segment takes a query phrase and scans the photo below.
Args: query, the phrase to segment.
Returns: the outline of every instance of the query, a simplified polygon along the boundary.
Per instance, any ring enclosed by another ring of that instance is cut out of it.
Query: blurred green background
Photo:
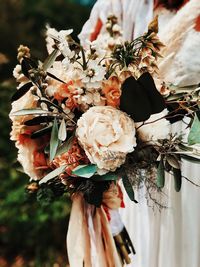
[[[78,1],[62,0],[0,0],[0,184],[0,267],[43,266],[49,267],[51,266],[55,267],[66,266],[67,260],[66,246],[65,243],[70,207],[70,202],[69,197],[65,196],[50,203],[44,201],[40,203],[29,197],[25,192],[25,187],[28,181],[28,177],[24,174],[17,171],[13,166],[16,159],[17,153],[13,143],[9,139],[9,135],[11,124],[8,118],[8,114],[11,108],[10,99],[15,90],[16,85],[15,81],[12,77],[12,71],[17,62],[16,57],[17,51],[17,47],[22,44],[29,46],[33,56],[43,60],[47,55],[44,36],[46,23],[59,30],[64,29],[73,28],[76,36],[80,31],[82,26],[89,16],[90,11],[92,4],[96,1],[86,0],[76,0]]]

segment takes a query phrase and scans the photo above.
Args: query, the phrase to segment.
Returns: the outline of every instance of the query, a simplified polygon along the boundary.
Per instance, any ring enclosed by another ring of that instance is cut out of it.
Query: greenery
[[[40,195],[37,194],[38,203],[35,199],[35,195],[31,195],[26,192],[26,186],[28,182],[28,177],[24,174],[16,170],[15,160],[18,155],[13,143],[9,139],[9,133],[11,128],[11,124],[8,118],[8,114],[11,108],[10,103],[10,98],[14,94],[16,85],[12,77],[12,70],[17,62],[16,58],[17,48],[21,43],[30,47],[33,55],[43,60],[46,56],[45,40],[44,36],[46,22],[59,30],[70,28],[74,28],[74,36],[80,32],[82,26],[87,19],[90,11],[88,7],[84,7],[67,0],[5,0],[0,0],[0,31],[1,35],[0,50],[0,130],[1,134],[0,143],[0,176],[1,180],[0,193],[0,266],[44,266],[48,267],[53,266],[66,266],[67,261],[66,244],[67,221],[69,217],[70,203],[69,197],[65,195],[55,201],[51,201],[51,192],[46,192],[46,199],[40,199]]]

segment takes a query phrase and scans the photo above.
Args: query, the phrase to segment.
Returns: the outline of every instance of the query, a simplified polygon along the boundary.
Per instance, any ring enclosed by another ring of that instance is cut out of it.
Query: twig
[[[192,181],[188,178],[186,176],[182,176],[182,178],[186,179],[186,180],[197,187],[200,187],[200,185],[199,185]]]

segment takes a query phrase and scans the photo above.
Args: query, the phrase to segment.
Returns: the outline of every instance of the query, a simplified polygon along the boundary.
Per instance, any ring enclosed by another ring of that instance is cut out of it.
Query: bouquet
[[[18,50],[18,59],[19,63],[14,70],[14,76],[19,84],[16,92],[12,98],[13,102],[10,117],[13,121],[11,136],[18,149],[18,159],[26,173],[31,177],[27,189],[30,193],[41,194],[48,188],[56,198],[68,191],[73,201],[67,239],[68,253],[71,267],[86,266],[121,266],[125,263],[130,263],[129,253],[135,253],[134,248],[119,216],[118,209],[124,207],[122,191],[120,187],[122,183],[131,200],[137,203],[134,190],[143,184],[146,185],[149,198],[152,199],[152,192],[161,192],[165,184],[165,176],[166,172],[174,174],[175,191],[180,191],[182,178],[181,169],[181,160],[185,159],[195,162],[199,162],[198,144],[200,140],[200,124],[199,95],[200,88],[195,85],[180,88],[172,84],[167,84],[160,78],[157,63],[161,56],[160,52],[163,46],[157,35],[157,18],[149,25],[148,32],[131,42],[123,42],[121,29],[115,16],[111,14],[107,20],[105,32],[92,42],[88,41],[84,47],[71,37],[72,30],[60,31],[51,28],[47,28],[47,46],[49,55],[44,62],[35,59],[31,56],[29,48],[21,45]],[[171,133],[171,125],[175,122],[186,117],[187,131]]]

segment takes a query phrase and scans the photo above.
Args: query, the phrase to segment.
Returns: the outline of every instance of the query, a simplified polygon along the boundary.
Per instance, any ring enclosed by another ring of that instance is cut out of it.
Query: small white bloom
[[[17,64],[14,69],[13,72],[13,74],[14,78],[18,79],[20,75],[21,69],[21,65],[19,64]]]
[[[70,35],[73,31],[73,29],[68,29],[70,30],[62,30],[58,32],[58,35],[61,40],[67,39],[65,38]]]
[[[67,36],[69,36],[73,31],[72,29],[66,30],[57,31],[57,30],[53,28],[47,27],[47,36],[52,38],[60,42],[66,41]]]
[[[103,59],[105,56],[107,52],[104,46],[105,46],[105,44],[101,38],[97,39],[92,42],[90,42],[90,46],[93,51],[95,51],[94,53],[98,58]]]
[[[13,75],[15,79],[16,77],[17,82],[21,83],[20,86],[22,85],[28,81],[28,78],[24,76],[24,75],[21,71],[21,65],[19,64],[17,64],[13,71]]]
[[[89,88],[100,88],[101,84],[102,79],[103,80],[106,73],[106,68],[98,64],[98,62],[94,60],[92,60],[88,62],[88,64],[87,69],[83,71],[82,76],[81,78],[83,83],[85,83],[86,87]]]
[[[74,51],[70,50],[70,49],[67,42],[65,42],[67,41],[63,42],[58,45],[59,49],[64,56],[70,59],[74,57],[75,53]]]

